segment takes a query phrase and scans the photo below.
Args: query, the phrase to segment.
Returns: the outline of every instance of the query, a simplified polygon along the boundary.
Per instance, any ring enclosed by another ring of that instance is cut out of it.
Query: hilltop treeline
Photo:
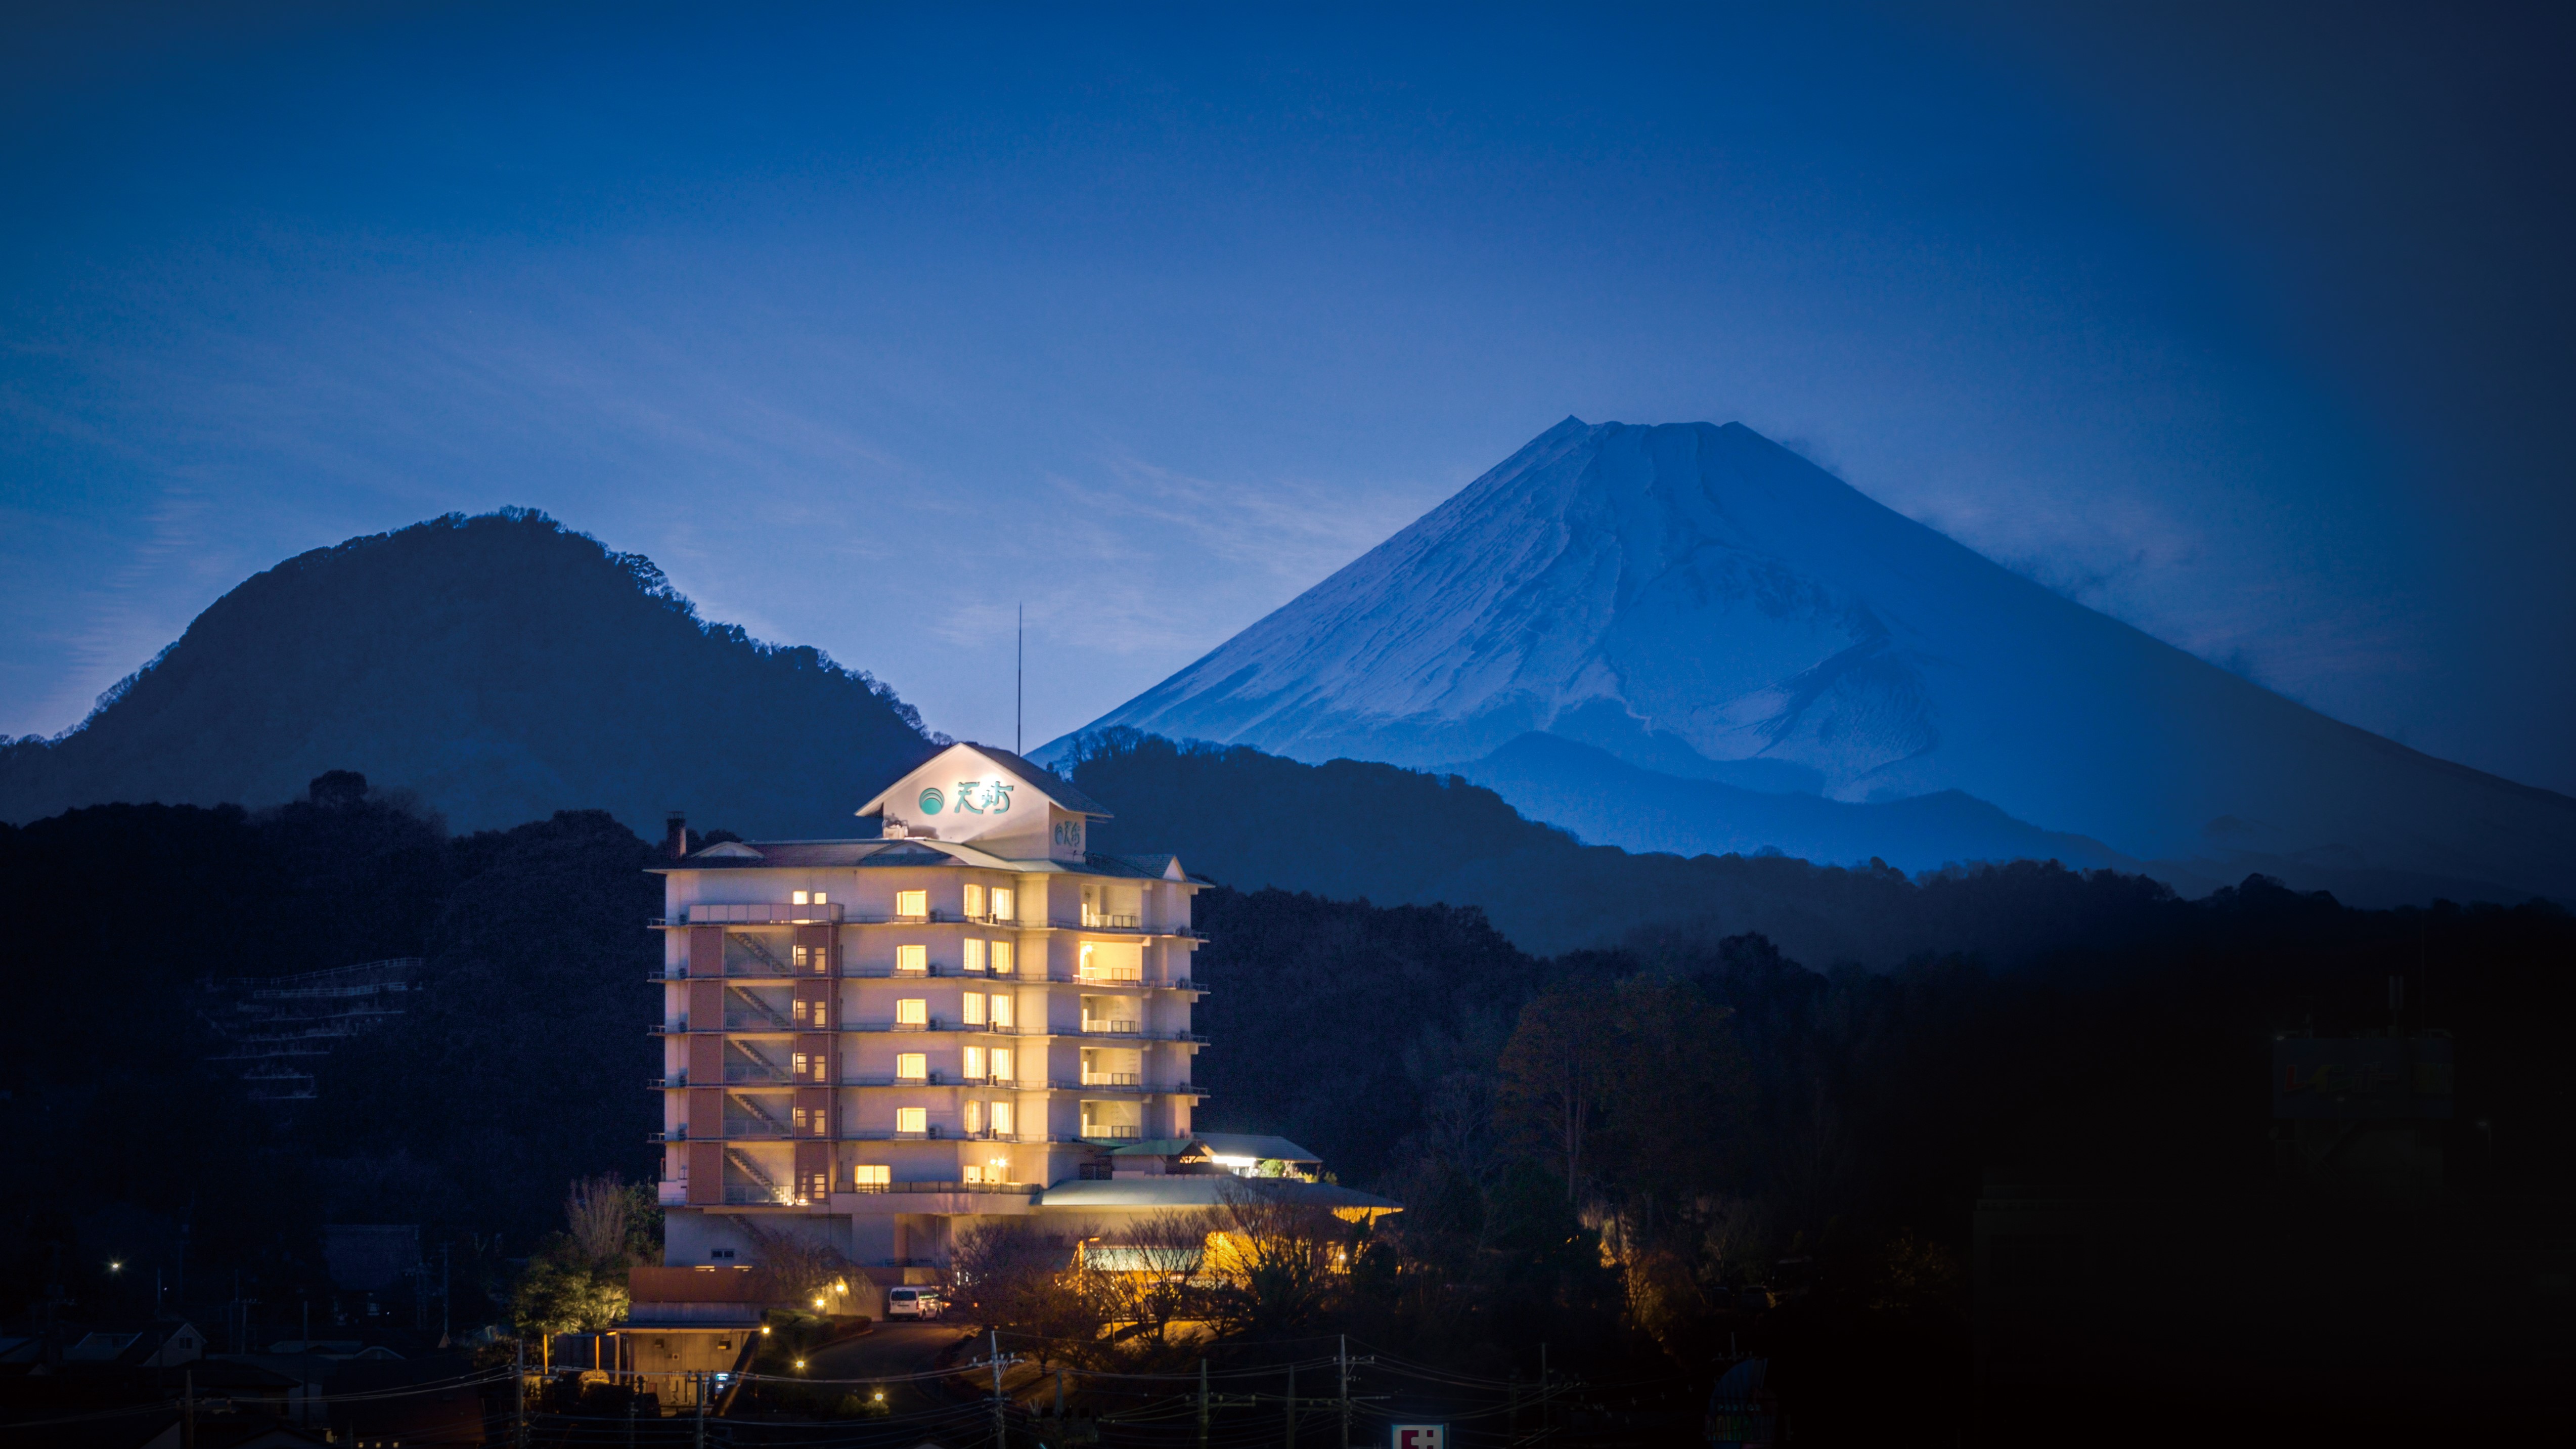
[[[198,616],[179,640],[103,696],[87,721],[56,739],[0,740],[0,819],[20,821],[107,801],[267,805],[295,800],[311,776],[342,767],[409,790],[460,828],[501,828],[567,808],[603,808],[636,829],[654,831],[666,810],[723,806],[735,829],[778,838],[843,831],[850,804],[934,751],[915,711],[888,688],[810,648],[762,645],[734,626],[706,622],[648,558],[614,552],[536,511],[512,509],[474,517],[454,515],[300,554],[238,585]]]
[[[1117,814],[1093,830],[1096,849],[1173,851],[1191,870],[1248,890],[1269,886],[1335,899],[1477,907],[1512,942],[1538,955],[1618,945],[1642,928],[1674,925],[1705,935],[1762,934],[1793,958],[1823,968],[1846,962],[1886,969],[1924,951],[1969,954],[2010,966],[2067,946],[2163,939],[2186,927],[2191,915],[2171,888],[2147,877],[2026,860],[1913,876],[1879,863],[1852,869],[1779,856],[1681,857],[1583,845],[1559,829],[1522,818],[1502,797],[1460,778],[1344,759],[1312,766],[1242,746],[1189,745],[1119,729],[1083,741],[1069,777]]]

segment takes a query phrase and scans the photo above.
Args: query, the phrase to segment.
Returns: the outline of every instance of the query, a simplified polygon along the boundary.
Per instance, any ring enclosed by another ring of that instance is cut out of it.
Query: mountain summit
[[[2498,883],[2516,890],[2576,899],[2576,801],[2438,760],[2319,714],[2042,587],[1878,503],[1744,426],[1589,424],[1569,418],[1369,553],[1094,725],[1254,746],[1310,762],[1338,756],[1465,770],[1534,731],[1576,741],[1652,773],[1761,791],[1880,803],[1956,790],[2048,831],[2075,832],[2139,860],[2266,858]],[[1613,800],[1579,829],[1610,844],[1623,840]]]
[[[658,836],[664,809],[689,808],[705,823],[773,837],[847,833],[849,804],[934,751],[915,713],[888,689],[810,649],[762,646],[737,627],[704,622],[647,558],[612,551],[536,512],[511,510],[471,518],[455,515],[310,551],[245,581],[208,608],[163,654],[107,694],[85,724],[57,739],[0,744],[0,819],[20,821],[103,801],[266,805],[304,796],[308,780],[330,769],[355,769],[378,785],[409,789],[460,829],[502,828],[565,808],[607,808],[638,832]]]

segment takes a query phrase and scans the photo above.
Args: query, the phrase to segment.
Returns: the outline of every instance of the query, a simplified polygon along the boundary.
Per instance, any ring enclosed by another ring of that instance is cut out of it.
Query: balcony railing
[[[699,903],[686,907],[681,918],[667,924],[706,925],[780,925],[841,923],[848,917],[843,903],[803,904],[772,902],[768,903]]]
[[[1077,968],[1076,979],[1083,983],[1103,983],[1141,985],[1143,981],[1141,969],[1130,967],[1109,967],[1084,965]]]
[[[788,1033],[813,1029],[796,1023],[782,1014],[753,1011],[728,1011],[724,1013],[724,1029],[730,1032],[757,1033]]]
[[[1114,1072],[1086,1071],[1081,1074],[1081,1085],[1085,1087],[1136,1087],[1141,1085],[1141,1074],[1134,1072]]]
[[[1142,1141],[1142,1127],[1134,1125],[1084,1123],[1080,1135],[1085,1141]]]
[[[857,1185],[849,1190],[862,1194],[941,1194],[960,1193],[1026,1196],[1038,1190],[1035,1184],[1009,1183],[934,1181],[912,1181]]]
[[[729,1206],[791,1206],[804,1205],[804,1200],[797,1197],[785,1187],[774,1188],[750,1184],[728,1184],[723,1187],[723,1202]]]
[[[1106,913],[1086,910],[1081,913],[1080,924],[1081,929],[1099,930],[1142,931],[1141,917],[1137,914],[1119,913]]]
[[[1080,1027],[1082,1034],[1130,1036],[1140,1035],[1137,1022],[1128,1020],[1085,1018]]]

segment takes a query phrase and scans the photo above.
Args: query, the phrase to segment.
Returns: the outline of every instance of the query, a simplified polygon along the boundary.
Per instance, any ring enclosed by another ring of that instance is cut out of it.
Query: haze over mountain
[[[1257,747],[1308,762],[1346,757],[1462,771],[1544,820],[1591,765],[1513,742],[1538,732],[1586,744],[1673,783],[1629,782],[1674,797],[1691,781],[1871,806],[1906,800],[1912,816],[1783,822],[1783,850],[1833,859],[1873,832],[1889,837],[1885,858],[1916,869],[2062,833],[2136,860],[2185,863],[2166,874],[2226,877],[2233,861],[2495,883],[2499,892],[2576,899],[2576,801],[2433,758],[2319,714],[2010,572],[1739,425],[1593,425],[1569,418],[1363,557],[1093,725]],[[1744,835],[1715,803],[1700,835],[1650,794],[1630,822],[1616,801],[1595,800],[1586,838],[1641,849],[1728,849]],[[1956,791],[1949,828],[1919,798]]]
[[[883,685],[810,649],[757,645],[737,626],[706,624],[646,558],[616,553],[538,513],[509,510],[471,518],[456,515],[302,554],[242,583],[202,613],[174,645],[106,696],[84,725],[51,742],[31,737],[0,747],[0,818],[21,822],[75,806],[117,801],[264,806],[303,797],[310,779],[330,769],[359,770],[379,789],[410,789],[457,829],[503,828],[569,808],[604,808],[651,839],[672,807],[751,835],[849,834],[852,804],[933,749],[915,713]]]

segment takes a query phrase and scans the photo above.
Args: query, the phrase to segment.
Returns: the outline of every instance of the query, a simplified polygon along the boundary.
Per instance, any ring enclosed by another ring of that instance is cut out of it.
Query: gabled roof
[[[1195,1136],[1217,1157],[1249,1157],[1258,1160],[1277,1160],[1289,1162],[1320,1163],[1319,1155],[1288,1139],[1274,1135],[1203,1132]]]
[[[907,770],[858,809],[858,816],[881,814],[894,785],[944,756],[963,749],[1019,777],[1030,787],[1047,797],[1058,808],[1103,819],[1112,818],[1111,812],[1048,769],[1032,763],[1013,752],[973,742],[960,741],[931,761]]]

